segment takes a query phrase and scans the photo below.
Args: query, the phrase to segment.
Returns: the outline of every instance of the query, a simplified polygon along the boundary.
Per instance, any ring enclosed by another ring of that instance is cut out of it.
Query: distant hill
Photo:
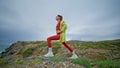
[[[84,60],[86,63],[75,60],[65,60],[65,58],[69,58],[71,55],[71,53],[62,45],[58,42],[53,42],[53,52],[55,56],[55,57],[50,60],[44,61],[41,57],[45,54],[47,53],[47,45],[46,41],[29,41],[31,42],[25,41],[19,41],[14,43],[4,51],[5,52],[0,53],[0,67],[4,67],[19,68],[24,68],[26,65],[29,68],[30,66],[28,65],[31,65],[32,68],[40,68],[38,67],[43,66],[43,68],[49,68],[52,65],[56,67],[57,68],[59,68],[61,65],[64,68],[64,63],[66,66],[67,64],[69,68],[73,68],[75,67],[70,67],[70,65],[75,66],[77,68],[89,68],[89,66],[94,67],[92,68],[96,67],[96,68],[100,67],[100,65],[96,63],[101,63],[105,61],[107,61],[109,63],[113,62],[112,63],[111,65],[115,63],[117,65],[112,65],[118,67],[117,63],[120,63],[120,39],[116,39],[118,40],[109,40],[94,42],[90,41],[86,42],[83,41],[73,40],[68,41],[69,44],[73,47],[80,58],[77,60]],[[45,67],[46,65],[49,66],[49,67]],[[61,61],[62,63],[62,64],[60,63]],[[57,56],[57,60],[56,58]],[[86,65],[87,64],[89,65]],[[57,66],[58,64],[58,67]]]

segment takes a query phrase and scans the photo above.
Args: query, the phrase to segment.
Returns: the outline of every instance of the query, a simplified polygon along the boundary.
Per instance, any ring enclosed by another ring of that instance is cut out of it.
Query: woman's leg
[[[48,47],[51,48],[52,48],[51,40],[59,40],[60,36],[61,35],[54,35],[47,38]]]
[[[69,46],[71,45],[69,45],[65,42],[61,43],[71,52],[73,52],[73,49]]]
[[[74,50],[73,52],[73,49],[69,46],[71,45],[69,45],[65,42],[61,43],[67,48],[68,48],[68,50],[72,53],[72,57],[70,57],[70,59],[74,59],[78,58],[77,53],[76,55]]]
[[[52,47],[51,40],[58,40],[60,37],[60,35],[53,35],[55,36],[51,36],[47,38],[48,48],[48,53],[43,56],[46,57],[53,57],[54,56],[52,51]]]

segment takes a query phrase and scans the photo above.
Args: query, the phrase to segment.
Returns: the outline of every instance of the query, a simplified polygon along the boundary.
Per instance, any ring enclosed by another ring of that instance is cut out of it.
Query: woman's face
[[[56,21],[58,22],[62,21],[60,19],[60,17],[56,16]]]

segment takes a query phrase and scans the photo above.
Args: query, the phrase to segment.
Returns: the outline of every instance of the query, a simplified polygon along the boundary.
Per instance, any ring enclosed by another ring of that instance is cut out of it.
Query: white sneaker
[[[44,57],[53,57],[54,56],[52,52],[48,52],[45,56],[44,54]]]
[[[71,58],[70,56],[70,59],[77,59],[78,57],[75,53],[75,51],[73,51],[72,54],[73,54]]]
[[[44,57],[53,57],[54,56],[52,50],[52,48],[49,48],[48,52],[45,56],[44,54]]]
[[[70,56],[70,59],[77,59],[79,57],[75,54],[73,54],[71,58]]]

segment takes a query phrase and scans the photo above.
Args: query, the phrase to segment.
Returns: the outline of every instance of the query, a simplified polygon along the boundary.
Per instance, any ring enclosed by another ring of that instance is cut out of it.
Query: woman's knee
[[[49,38],[48,36],[47,41],[50,41],[50,37]]]

